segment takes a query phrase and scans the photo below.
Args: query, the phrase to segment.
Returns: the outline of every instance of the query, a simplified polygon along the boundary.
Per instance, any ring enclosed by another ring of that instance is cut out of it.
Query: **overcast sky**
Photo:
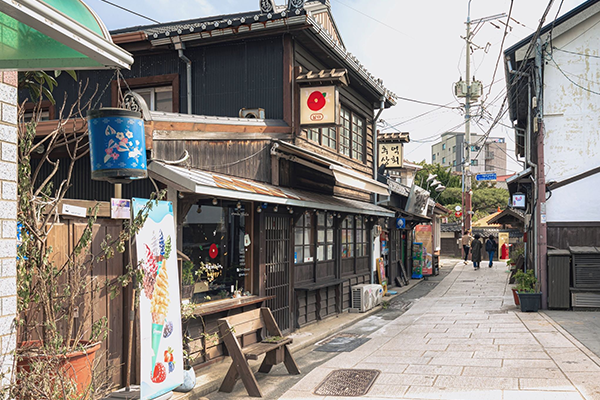
[[[442,108],[400,100],[396,106],[384,111],[381,118],[387,123],[388,131],[410,132],[411,142],[405,148],[405,158],[411,161],[431,160],[431,146],[439,135],[449,130],[464,131],[461,103],[453,96],[453,85],[461,76],[465,79],[465,23],[468,13],[468,0],[331,0],[332,12],[348,51],[356,55],[369,71],[383,80],[386,87],[401,97],[459,108]],[[471,132],[484,133],[489,129],[490,122],[498,113],[504,97],[504,68],[500,62],[489,96],[487,86],[491,84],[504,32],[505,18],[485,24],[475,34],[471,73],[486,86],[483,98],[486,117],[472,124]],[[259,0],[145,0],[110,0],[119,5],[161,22],[168,22],[237,12],[258,10]],[[513,0],[512,20],[504,45],[505,49],[534,32],[550,0]],[[98,0],[86,0],[110,29],[153,23]],[[471,0],[471,21],[509,12],[511,0]],[[545,23],[581,4],[582,0],[556,0]],[[514,135],[512,129],[499,125],[492,131],[491,136],[506,137],[509,156],[514,158]],[[513,160],[508,160],[508,169],[514,171],[523,169]],[[509,125],[509,120],[505,117],[501,123]],[[287,0],[276,0],[282,6]]]

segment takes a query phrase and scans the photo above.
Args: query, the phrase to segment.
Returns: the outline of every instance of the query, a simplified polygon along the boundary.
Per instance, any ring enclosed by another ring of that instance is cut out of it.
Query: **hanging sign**
[[[183,354],[178,267],[176,257],[176,248],[175,223],[173,215],[173,206],[171,202],[159,201],[151,210],[145,223],[136,236],[136,248],[138,262],[143,271],[143,287],[139,304],[141,347],[140,400],[149,400],[171,391],[183,383]],[[147,204],[148,200],[133,198],[132,202],[135,215]]]
[[[338,106],[339,100],[337,88],[334,86],[327,86],[323,87],[304,87],[300,89],[301,125],[315,125],[336,124],[338,119]]]
[[[397,218],[396,221],[396,225],[397,229],[405,229],[406,226],[406,222],[405,218]]]
[[[520,208],[525,209],[526,207],[526,198],[525,194],[521,193],[514,193],[512,196],[512,206],[515,208]]]
[[[378,143],[378,166],[385,165],[386,169],[395,168],[403,168],[403,145],[398,142],[396,143]]]

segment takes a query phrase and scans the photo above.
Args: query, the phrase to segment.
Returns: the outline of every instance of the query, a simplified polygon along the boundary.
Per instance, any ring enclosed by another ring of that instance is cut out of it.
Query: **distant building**
[[[409,162],[404,160],[403,164],[403,168],[399,169],[390,170],[386,170],[386,173],[389,173],[389,177],[395,181],[409,187],[412,186],[417,172],[423,168],[423,167],[417,164]]]
[[[499,175],[504,175],[507,173],[506,168],[506,156],[507,156],[505,139],[500,137],[486,137],[483,135],[471,134],[471,152],[470,156],[471,164],[471,171],[474,173],[495,172]],[[432,163],[441,165],[445,167],[451,167],[454,172],[462,172],[464,153],[464,133],[460,132],[448,132],[441,135],[441,141],[432,146]]]

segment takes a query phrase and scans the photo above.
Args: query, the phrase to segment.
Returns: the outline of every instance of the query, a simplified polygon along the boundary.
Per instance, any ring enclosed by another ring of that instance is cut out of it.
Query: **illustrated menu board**
[[[414,242],[413,245],[413,258],[412,279],[419,279],[423,277],[422,271],[423,265],[423,243]]]
[[[420,224],[415,227],[415,240],[423,245],[423,257],[422,274],[425,276],[429,276],[433,274],[433,236],[432,225],[428,224]]]
[[[174,389],[183,383],[183,353],[180,299],[176,250],[175,223],[173,215],[173,206],[171,202],[159,201],[151,210],[145,223],[136,236],[136,246],[138,263],[143,270],[143,286],[139,304],[141,339],[141,370],[140,400],[153,399]],[[133,198],[134,215],[144,208],[149,200]]]

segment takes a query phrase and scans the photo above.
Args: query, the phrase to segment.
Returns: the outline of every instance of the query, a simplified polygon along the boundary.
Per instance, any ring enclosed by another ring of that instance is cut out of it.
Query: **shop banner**
[[[428,276],[433,274],[433,238],[432,225],[428,224],[420,224],[415,227],[415,241],[422,243],[422,275]]]
[[[138,263],[144,272],[143,285],[139,306],[141,338],[141,400],[153,399],[174,389],[183,383],[183,355],[179,281],[176,251],[175,223],[172,202],[160,201],[151,210],[145,223],[136,236],[136,246]],[[149,200],[133,198],[133,211],[135,215],[142,210]]]

